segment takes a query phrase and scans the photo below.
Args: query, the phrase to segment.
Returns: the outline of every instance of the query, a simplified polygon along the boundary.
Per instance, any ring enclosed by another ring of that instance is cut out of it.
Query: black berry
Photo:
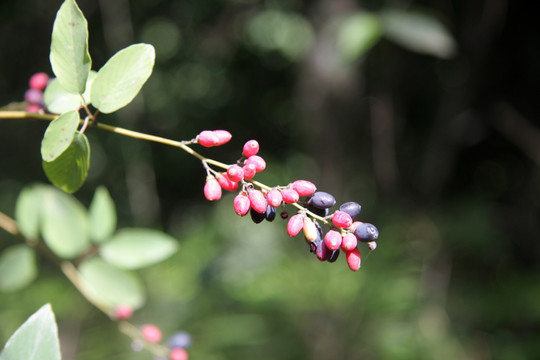
[[[267,209],[265,215],[265,219],[270,222],[271,222],[275,219],[276,215],[276,209],[273,207],[269,205],[268,204]]]
[[[256,224],[260,223],[264,220],[266,216],[266,212],[261,213],[257,212],[253,207],[251,208],[250,209],[250,214],[251,218]]]
[[[355,202],[350,201],[352,202],[347,202],[343,204],[339,207],[339,210],[347,213],[353,218],[358,215],[361,211],[361,205]]]
[[[330,208],[330,207],[334,206],[336,202],[335,198],[331,194],[324,192],[318,191],[320,192],[315,192],[308,201],[308,205],[309,204],[317,208],[324,209]]]

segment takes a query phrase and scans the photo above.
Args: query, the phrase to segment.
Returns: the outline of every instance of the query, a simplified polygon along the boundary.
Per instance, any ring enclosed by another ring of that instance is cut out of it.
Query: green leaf
[[[112,265],[105,262],[98,257],[93,257],[83,262],[79,267],[80,277],[80,285],[83,287],[85,295],[89,297],[95,302],[110,308],[115,308],[120,305],[127,305],[135,309],[139,308],[145,303],[145,297],[142,284],[138,277],[134,273],[120,269]]]
[[[37,274],[35,254],[33,250],[26,245],[17,245],[5,249],[0,256],[0,291],[13,291],[18,290],[26,286],[33,281]]]
[[[69,193],[77,191],[83,184],[87,176],[90,163],[90,148],[86,135],[76,132],[72,142],[68,148],[57,158],[51,162],[42,162],[43,169],[48,179],[57,187]]]
[[[74,197],[56,189],[52,188],[44,197],[41,210],[42,212],[42,234],[45,244],[57,255],[62,258],[69,259],[76,257],[86,250],[90,245],[88,234],[88,227],[89,223],[86,208]]]
[[[46,304],[26,320],[16,331],[7,342],[4,349],[0,355],[0,360],[17,360],[21,359],[28,360],[60,360],[61,358],[57,327],[54,314],[50,304]]]
[[[442,58],[448,58],[453,56],[456,51],[456,44],[453,38],[449,32],[441,22],[433,16],[426,13],[418,12],[411,12],[394,9],[390,9],[382,12],[381,17],[384,27],[385,35],[391,40],[411,51],[428,54]]]
[[[109,193],[105,187],[99,187],[95,193],[89,208],[90,224],[90,237],[93,242],[100,243],[106,241],[112,236],[116,228],[116,211],[114,203]]]
[[[128,269],[136,269],[150,265],[161,261],[167,258],[176,252],[178,247],[178,243],[175,239],[164,233],[159,231],[150,229],[129,228],[120,230],[110,241],[100,247],[100,254],[104,260],[111,264]]]
[[[15,219],[21,233],[26,239],[33,240],[37,240],[40,235],[41,213],[41,205],[43,201],[43,196],[49,189],[46,185],[36,184],[24,188],[19,195],[15,207]]]
[[[117,52],[99,71],[92,85],[91,94],[91,101],[94,106],[104,113],[111,113],[129,104],[138,93],[151,74],[153,69],[155,58],[155,51],[153,46],[148,44],[134,44]]]
[[[351,62],[356,60],[365,54],[380,38],[382,34],[382,27],[378,16],[364,12],[357,13],[345,19],[339,28],[337,36],[337,47],[343,59],[348,62]]]
[[[48,111],[56,114],[60,114],[72,110],[78,110],[82,104],[82,100],[80,95],[71,93],[65,90],[57,79],[55,77],[47,86],[44,93],[44,101]],[[83,95],[84,100],[86,104],[90,104],[90,91],[92,83],[96,76],[97,72],[92,70],[89,74],[86,84],[86,89]]]
[[[48,126],[43,138],[41,145],[41,151],[42,159],[47,162],[51,162],[60,156],[71,144],[75,134],[80,119],[77,111],[69,111],[52,121]]]
[[[91,66],[91,59],[88,50],[88,33],[87,22],[84,16],[74,0],[65,0],[58,12],[53,27],[50,54],[50,60],[53,72],[64,89],[68,92],[75,94],[83,94]]]

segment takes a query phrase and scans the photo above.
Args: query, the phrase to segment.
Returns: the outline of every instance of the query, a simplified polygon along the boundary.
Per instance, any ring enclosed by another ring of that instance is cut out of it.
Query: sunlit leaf
[[[69,193],[77,191],[83,184],[87,177],[90,161],[90,148],[86,135],[76,132],[72,142],[68,148],[57,158],[51,162],[42,162],[43,169],[48,179],[57,187]]]
[[[57,79],[53,79],[47,86],[44,93],[44,101],[48,111],[52,113],[61,114],[68,111],[77,110],[82,106],[82,100],[80,95],[71,93],[65,90]],[[90,71],[87,81],[85,91],[83,94],[84,101],[88,104],[90,103],[90,93],[91,85],[97,73],[96,71]]]
[[[152,72],[155,60],[155,51],[153,46],[148,44],[134,44],[117,52],[98,72],[91,89],[91,103],[103,113],[111,113],[129,104],[138,93]]]
[[[426,13],[418,12],[411,12],[394,9],[389,9],[381,12],[381,18],[383,23],[385,35],[389,39],[406,48],[412,51],[428,54],[443,58],[448,58],[454,55],[456,51],[456,44],[452,36],[443,24],[435,17]]]
[[[337,47],[343,59],[348,62],[354,61],[362,56],[380,39],[382,32],[382,28],[380,22],[379,17],[373,14],[364,12],[359,12],[345,19],[339,28],[337,36]]]
[[[81,94],[84,92],[88,75],[91,67],[91,59],[88,50],[88,29],[87,22],[84,16],[74,0],[65,0],[58,12],[54,23],[51,42],[50,57],[51,66],[56,77],[64,89],[68,92],[75,94]]]
[[[148,229],[130,228],[120,230],[112,239],[100,248],[100,254],[104,260],[119,267],[130,269],[135,269],[150,265],[161,261],[167,258],[176,252],[178,245],[177,241],[170,236],[160,231]]]
[[[80,284],[83,288],[86,295],[96,302],[113,309],[119,305],[127,305],[135,309],[143,305],[145,300],[144,289],[140,280],[134,273],[121,269],[105,262],[96,256],[83,262],[79,267],[80,277]]]
[[[68,259],[76,257],[86,250],[90,245],[88,233],[88,215],[85,207],[72,196],[60,191],[56,189],[51,189],[44,197],[42,208],[42,236],[47,246],[59,257]]]
[[[50,305],[50,303],[42,307],[35,313],[28,318],[16,331],[7,342],[4,349],[0,355],[0,360],[60,360],[61,358],[57,327],[54,314]]]
[[[37,274],[35,255],[34,251],[28,245],[15,245],[4,250],[0,256],[0,291],[13,291],[18,290],[26,286],[33,281]]]
[[[58,158],[71,144],[75,134],[80,119],[77,111],[69,111],[52,121],[48,126],[43,138],[41,145],[41,151],[42,159],[47,162],[50,162]]]
[[[114,203],[109,193],[105,187],[99,187],[96,191],[89,209],[90,223],[90,237],[92,241],[99,243],[108,240],[113,234],[115,230],[117,217],[116,216],[116,211]]]

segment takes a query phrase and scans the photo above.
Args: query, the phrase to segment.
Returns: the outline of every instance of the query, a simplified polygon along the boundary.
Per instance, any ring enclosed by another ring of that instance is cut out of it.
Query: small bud
[[[377,243],[374,241],[372,241],[368,243],[368,248],[371,250],[375,250],[377,247]]]
[[[121,320],[127,319],[131,317],[133,313],[133,309],[131,306],[127,305],[120,305],[115,308],[114,312],[114,316],[118,319],[123,319]]]
[[[141,331],[144,339],[149,342],[152,343],[157,343],[161,341],[162,337],[162,333],[160,329],[160,328],[153,324],[146,324],[141,327]]]

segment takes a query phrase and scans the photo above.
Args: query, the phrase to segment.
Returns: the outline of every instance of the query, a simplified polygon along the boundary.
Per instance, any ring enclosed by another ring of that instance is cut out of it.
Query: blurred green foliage
[[[87,182],[76,195],[88,207],[97,186],[106,185],[118,210],[118,227],[147,226],[163,229],[178,240],[181,249],[170,260],[139,271],[147,288],[148,305],[135,313],[134,322],[159,324],[167,335],[181,329],[189,331],[194,339],[190,354],[193,359],[531,359],[540,357],[540,270],[540,187],[537,95],[540,82],[536,14],[525,1],[509,2],[501,9],[491,2],[411,2],[410,7],[385,1],[211,0],[188,2],[171,0],[128,2],[87,0],[77,2],[90,22],[90,50],[97,69],[118,50],[138,40],[156,46],[156,69],[134,104],[100,121],[177,139],[190,139],[203,129],[227,128],[233,135],[231,143],[219,149],[208,149],[204,154],[224,162],[235,162],[246,139],[257,138],[269,166],[259,179],[272,186],[304,177],[336,196],[339,202],[354,200],[363,204],[362,218],[380,227],[379,249],[363,256],[363,269],[353,274],[340,258],[335,264],[318,263],[301,239],[287,237],[281,220],[257,225],[232,213],[232,195],[214,203],[205,202],[201,192],[205,175],[198,162],[176,150],[90,129],[87,133],[93,149]],[[54,266],[40,257],[38,279],[26,289],[0,294],[0,344],[31,314],[46,302],[51,302],[58,321],[64,359],[149,359],[149,354],[132,352],[128,341],[106,317],[87,303]],[[29,76],[38,70],[51,73],[48,57],[52,23],[60,1],[25,0],[0,4],[0,106],[22,100]],[[25,184],[45,180],[39,150],[46,123],[2,119],[0,129],[0,210],[13,217],[16,197]],[[17,239],[0,230],[0,250],[18,244]],[[421,46],[406,39],[418,32],[421,24]],[[350,23],[363,13],[367,23]]]

